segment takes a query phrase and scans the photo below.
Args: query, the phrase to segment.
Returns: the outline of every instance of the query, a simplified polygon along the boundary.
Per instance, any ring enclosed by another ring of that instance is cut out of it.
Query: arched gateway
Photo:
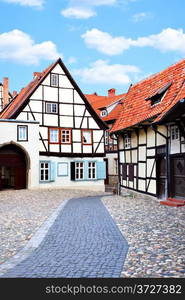
[[[0,149],[0,190],[5,189],[23,189],[27,187],[27,170],[28,164],[25,152],[19,146],[12,144],[7,144],[9,145],[2,146]]]

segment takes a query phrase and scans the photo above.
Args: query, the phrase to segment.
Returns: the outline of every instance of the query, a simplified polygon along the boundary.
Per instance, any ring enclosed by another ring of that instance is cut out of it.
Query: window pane
[[[91,131],[89,130],[84,130],[83,133],[83,143],[86,144],[91,144]]]
[[[51,74],[51,86],[58,86],[59,80],[59,75],[57,74]]]
[[[58,129],[50,129],[50,142],[57,143],[59,142],[59,138]]]
[[[19,126],[18,129],[18,139],[23,141],[26,140],[27,140],[27,127],[25,126]]]
[[[50,177],[49,172],[49,165],[50,167],[49,163],[45,162],[41,162],[40,165],[40,180],[43,181],[48,181],[49,179],[49,175]]]

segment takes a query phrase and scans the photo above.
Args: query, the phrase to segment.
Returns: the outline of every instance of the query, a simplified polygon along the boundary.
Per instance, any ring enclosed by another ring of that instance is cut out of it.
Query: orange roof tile
[[[124,98],[125,94],[121,94],[112,96],[100,96],[96,94],[85,94],[86,97],[89,102],[95,110],[97,114],[101,117],[104,122],[117,119],[121,109],[121,105],[119,103],[107,116],[103,116],[103,118],[100,114],[102,108],[106,108],[112,104],[118,101],[122,102],[122,101]]]
[[[185,59],[177,63],[160,72],[149,77],[130,87],[130,88],[125,96],[121,112],[111,131],[116,132],[133,126],[143,122],[149,119],[153,119],[153,122],[159,121],[168,110],[173,106],[181,99],[185,96],[185,87],[184,83],[185,79]],[[171,83],[168,88],[163,97],[160,103],[151,106],[151,101],[146,98],[151,97],[157,93],[160,89],[162,89],[169,84]]]

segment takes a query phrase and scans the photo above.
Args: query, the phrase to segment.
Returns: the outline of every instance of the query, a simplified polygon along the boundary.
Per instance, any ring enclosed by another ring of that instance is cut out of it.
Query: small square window
[[[57,114],[58,112],[58,107],[57,103],[47,102],[46,103],[46,113],[48,113]]]
[[[57,128],[49,128],[49,143],[58,144],[59,142],[59,129]]]
[[[51,74],[51,86],[56,87],[60,86],[59,85],[59,75],[57,74]]]
[[[71,144],[71,129],[61,129],[61,144]]]
[[[28,126],[26,126],[18,125],[17,130],[18,131],[17,134],[17,140],[20,141],[28,141]]]
[[[85,130],[87,129],[83,130],[82,131],[82,144],[85,145],[92,145],[92,131],[90,130]]]

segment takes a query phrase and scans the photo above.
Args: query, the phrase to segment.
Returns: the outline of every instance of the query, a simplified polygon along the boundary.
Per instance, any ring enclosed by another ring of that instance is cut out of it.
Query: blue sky
[[[30,82],[34,71],[41,71],[54,61],[60,56],[84,93],[91,93],[106,94],[109,88],[116,88],[117,93],[125,92],[131,84],[161,70],[185,57],[185,0],[179,0],[62,0],[0,0],[0,9],[1,13],[0,24],[0,83],[5,76],[10,77],[10,89],[18,91]]]

